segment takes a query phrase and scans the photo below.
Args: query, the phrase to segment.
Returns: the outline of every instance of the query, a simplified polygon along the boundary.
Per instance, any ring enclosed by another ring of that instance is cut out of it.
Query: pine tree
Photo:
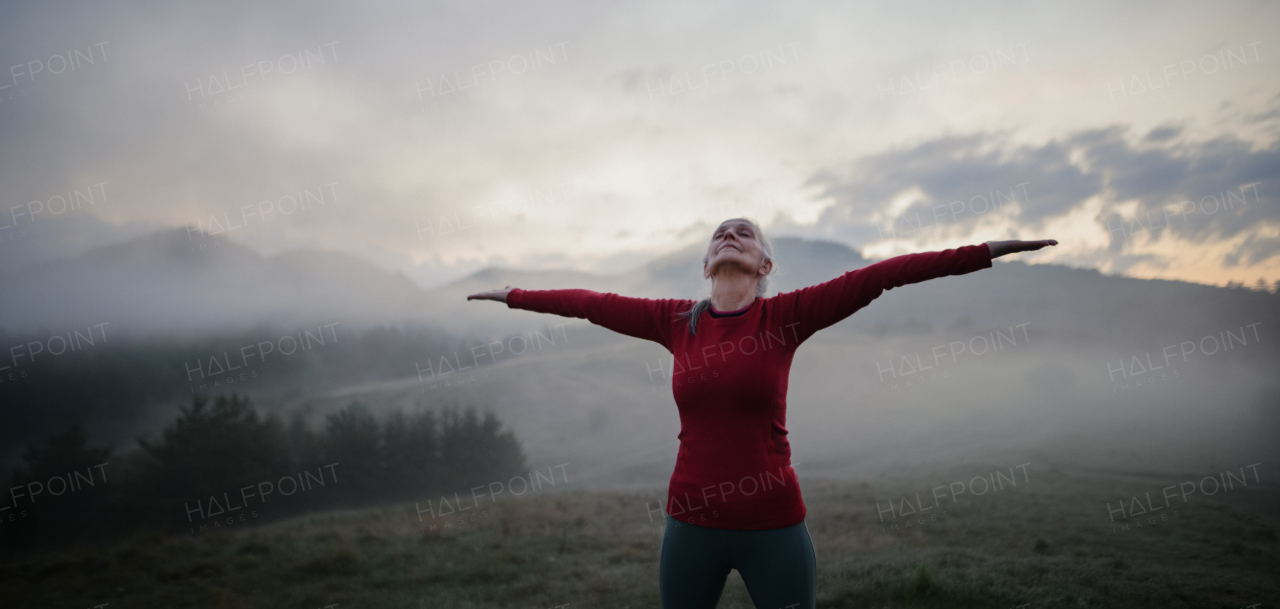
[[[115,481],[115,472],[108,468],[111,448],[87,448],[87,439],[79,425],[72,425],[67,430],[50,436],[43,447],[28,447],[23,458],[25,465],[13,472],[10,483],[11,511],[3,516],[7,525],[17,520],[20,524],[0,528],[4,549],[13,552],[38,550],[42,545],[77,539],[83,530],[98,527],[109,517],[102,508],[110,502],[112,489],[107,483]]]
[[[321,443],[324,463],[339,463],[338,469],[346,476],[338,493],[349,501],[366,499],[381,494],[385,491],[385,475],[382,456],[382,440],[378,424],[369,409],[358,401],[353,401],[344,409],[326,417],[327,427]]]
[[[429,410],[407,416],[397,409],[384,423],[384,461],[388,480],[393,496],[405,498],[418,497],[434,489],[439,482],[439,439],[434,412]]]
[[[140,481],[139,499],[149,495],[149,500],[173,505],[169,513],[181,516],[183,504],[233,491],[243,487],[297,472],[297,465],[290,459],[287,436],[280,420],[274,416],[260,418],[247,398],[233,394],[229,397],[219,395],[210,406],[206,397],[194,396],[190,408],[182,410],[178,419],[163,429],[161,440],[154,442],[138,440],[147,457],[146,468]]]

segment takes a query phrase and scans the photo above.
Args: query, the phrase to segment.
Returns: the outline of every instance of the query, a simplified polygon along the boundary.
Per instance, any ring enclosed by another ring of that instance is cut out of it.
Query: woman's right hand
[[[512,287],[509,285],[502,289],[488,291],[470,295],[467,298],[467,300],[484,299],[497,301],[505,303],[507,299],[508,294],[512,291]]]

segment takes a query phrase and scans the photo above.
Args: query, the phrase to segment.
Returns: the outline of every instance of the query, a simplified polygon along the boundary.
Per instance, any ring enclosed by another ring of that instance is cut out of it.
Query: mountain
[[[142,223],[112,224],[86,214],[51,220],[20,222],[12,226],[0,226],[0,275],[47,262],[78,256],[93,249],[138,238],[157,231],[154,226]],[[11,220],[0,224],[12,224]]]
[[[381,412],[457,401],[491,409],[523,440],[535,468],[571,461],[585,479],[599,485],[652,484],[669,476],[680,425],[671,395],[672,358],[662,347],[575,320],[511,309],[497,302],[466,302],[465,295],[508,285],[530,289],[582,288],[640,297],[695,298],[706,295],[699,245],[662,256],[629,273],[607,276],[567,271],[523,271],[489,268],[432,291],[347,254],[304,250],[266,258],[226,239],[190,236],[181,228],[91,250],[85,254],[0,275],[0,347],[22,344],[26,337],[107,322],[112,330],[134,338],[106,349],[26,364],[34,379],[0,385],[6,423],[0,456],[17,454],[16,442],[33,443],[71,421],[87,421],[102,442],[120,446],[163,423],[194,392],[239,391],[253,396],[266,411],[323,415],[359,399]],[[995,459],[1048,459],[1077,466],[1164,470],[1274,457],[1272,434],[1280,420],[1280,385],[1274,379],[1280,348],[1272,333],[1280,324],[1280,295],[1178,282],[1107,276],[1096,271],[999,259],[988,269],[889,290],[861,311],[815,336],[797,352],[790,379],[788,424],[800,470],[856,477],[974,454]],[[192,365],[258,342],[335,321],[344,332],[337,344],[264,363],[253,381],[219,386],[202,374],[191,380]],[[844,245],[778,237],[770,295],[813,285],[872,263]],[[378,329],[399,324],[420,330]]]
[[[928,475],[929,464],[978,462],[1005,467],[1029,461],[1048,467],[1140,472],[1157,478],[1269,460],[1277,456],[1273,435],[1280,418],[1280,387],[1272,372],[1280,362],[1280,345],[1272,334],[1280,324],[1280,295],[1181,282],[1108,276],[1096,271],[999,259],[988,269],[892,289],[846,320],[819,333],[797,352],[789,380],[787,425],[800,474],[861,478],[892,472]],[[433,363],[433,374],[310,396],[297,404],[328,412],[355,398],[383,409],[452,400],[492,407],[525,443],[534,467],[568,463],[577,478],[592,486],[661,485],[670,474],[678,447],[679,418],[672,397],[673,357],[657,344],[625,337],[582,321],[486,306],[499,319],[510,318],[508,333],[488,339],[518,346],[542,333],[558,340],[517,354],[476,359],[472,369],[441,372],[440,357],[461,360],[486,343],[478,339],[441,353],[424,354],[419,364]],[[599,277],[573,273],[486,271],[435,291],[459,316],[469,307],[456,304],[464,293],[509,285],[531,289],[584,288],[644,297],[700,297],[700,247],[689,247],[622,276]],[[770,294],[813,285],[871,263],[843,245],[784,238],[774,242],[779,271]]]
[[[213,335],[264,326],[296,327],[339,322],[353,328],[408,322],[487,332],[512,330],[510,314],[499,303],[466,301],[467,295],[508,285],[530,289],[581,288],[649,298],[699,298],[707,296],[710,283],[701,277],[702,246],[695,245],[658,258],[627,274],[604,276],[568,271],[523,271],[489,268],[434,290],[423,290],[403,275],[382,269],[347,253],[299,250],[267,258],[224,238],[176,229],[149,234],[126,242],[95,248],[74,258],[33,265],[0,276],[0,328],[11,334],[63,331],[107,322],[112,330],[142,335],[173,336]],[[959,324],[1007,324],[1036,319],[1041,327],[1058,327],[1078,335],[1141,338],[1192,332],[1217,315],[1230,323],[1252,323],[1277,303],[1277,295],[1181,282],[1106,276],[1094,271],[1051,265],[1032,265],[1001,259],[990,270],[890,290],[845,324],[905,333]],[[820,283],[871,263],[842,244],[785,237],[775,240],[775,272],[770,278],[770,295]]]
[[[123,243],[96,248],[74,258],[30,266],[0,276],[0,310],[4,310],[3,328],[11,333],[46,331],[56,332],[107,322],[114,331],[140,335],[171,336],[215,335],[264,325],[289,327],[341,322],[362,326],[428,318],[432,300],[410,280],[343,253],[319,251],[298,251],[267,258],[221,237],[188,233],[184,228],[154,233]]]
[[[39,262],[0,275],[0,329],[12,334],[56,332],[107,322],[112,330],[145,336],[206,336],[263,326],[307,326],[339,321],[354,327],[406,322],[438,323],[455,328],[506,327],[502,314],[490,303],[467,302],[465,295],[509,285],[534,289],[573,287],[650,297],[696,297],[707,288],[700,276],[701,247],[691,247],[657,259],[630,274],[603,276],[567,271],[523,271],[489,268],[435,290],[424,290],[399,273],[389,272],[348,254],[322,251],[295,251],[267,258],[223,237],[172,229],[150,233],[121,243],[96,247],[68,259]],[[776,244],[777,257],[813,262],[779,270],[776,285],[802,287],[867,263],[855,252],[842,245],[783,238]]]

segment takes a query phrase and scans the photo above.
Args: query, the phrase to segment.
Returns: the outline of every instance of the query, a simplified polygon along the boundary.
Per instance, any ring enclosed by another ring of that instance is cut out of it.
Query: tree
[[[321,442],[323,463],[339,463],[338,469],[347,477],[340,485],[339,493],[350,498],[365,498],[381,492],[385,478],[382,465],[380,436],[378,424],[367,408],[357,401],[353,401],[345,408],[337,413],[328,415],[326,432]]]
[[[162,430],[162,438],[159,442],[138,441],[148,457],[142,483],[143,494],[174,503],[173,513],[180,515],[183,504],[227,492],[292,473],[298,469],[290,457],[284,427],[276,416],[260,418],[246,397],[218,396],[210,407],[206,397],[194,396],[190,409],[182,409],[179,418]]]
[[[320,440],[307,424],[306,416],[301,412],[295,412],[291,417],[287,433],[291,459],[301,467],[306,469],[324,466],[323,455],[323,448]]]
[[[388,482],[393,488],[392,494],[397,497],[408,498],[418,497],[434,489],[439,482],[439,440],[436,420],[433,411],[428,410],[408,416],[398,410],[390,415],[384,425],[384,460]]]
[[[10,478],[10,496],[20,487],[7,518],[18,518],[7,522],[3,530],[7,548],[11,551],[31,551],[44,543],[75,539],[81,529],[90,529],[107,517],[100,508],[110,501],[110,489],[105,486],[111,479],[106,465],[112,452],[111,448],[88,448],[85,434],[79,425],[72,425],[64,431],[50,436],[43,447],[28,446],[23,458],[25,466],[14,471]]]
[[[486,412],[482,421],[472,406],[461,412],[456,407],[443,409],[441,420],[441,446],[440,463],[445,485],[454,488],[469,487],[503,479],[524,469],[525,457],[518,442],[511,431],[500,432],[501,424],[491,412]]]
[[[74,424],[63,432],[50,436],[43,448],[28,447],[23,459],[27,466],[14,472],[13,479],[16,485],[21,479],[25,483],[32,480],[43,480],[55,475],[64,475],[69,471],[82,469],[107,462],[112,450],[108,448],[86,448],[87,440],[80,425]]]

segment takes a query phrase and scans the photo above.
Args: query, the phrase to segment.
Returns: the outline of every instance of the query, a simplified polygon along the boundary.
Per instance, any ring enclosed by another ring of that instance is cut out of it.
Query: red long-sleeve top
[[[891,288],[945,276],[964,274],[992,266],[988,245],[982,244],[941,251],[905,255],[883,260],[820,284],[766,298],[757,297],[745,310],[725,313],[712,310],[699,319],[696,335],[689,332],[687,320],[677,317],[696,302],[684,299],[644,299],[580,289],[536,290],[513,289],[507,296],[508,307],[585,319],[625,335],[655,341],[673,353],[672,387],[681,420],[680,445],[668,492],[666,513],[680,520],[707,527],[746,530],[762,530],[792,526],[802,521],[807,513],[790,459],[791,452],[785,425],[789,370],[796,348],[816,332],[846,318]]]

